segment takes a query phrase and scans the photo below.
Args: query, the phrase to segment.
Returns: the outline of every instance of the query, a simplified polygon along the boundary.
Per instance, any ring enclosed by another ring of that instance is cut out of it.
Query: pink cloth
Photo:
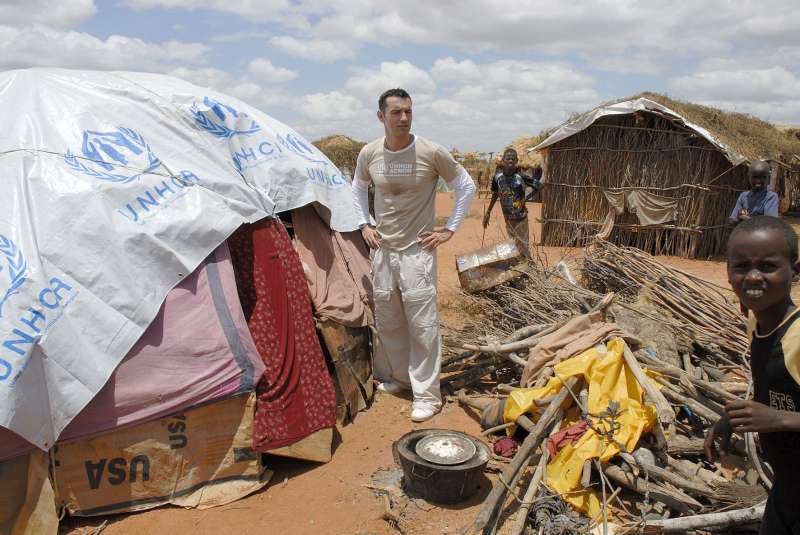
[[[372,307],[370,298],[372,294],[371,265],[367,248],[359,231],[341,233],[330,230],[311,204],[292,211],[292,221],[296,238],[295,246],[302,262],[308,269],[308,282],[314,309],[319,316],[350,327],[361,327],[373,324]]]
[[[113,429],[159,418],[196,405],[228,397],[240,392],[253,391],[265,368],[255,347],[241,309],[227,245],[223,244],[200,266],[169,293],[158,315],[118,367],[102,390],[67,427],[59,438],[59,442],[97,435]],[[31,451],[35,447],[6,428],[0,427],[0,461]]]
[[[496,455],[508,458],[512,457],[518,448],[519,447],[519,443],[511,437],[502,437],[496,441],[493,445],[493,450]]]
[[[563,429],[548,437],[545,444],[549,454],[550,458],[555,457],[560,450],[569,444],[573,444],[581,438],[588,428],[588,422],[583,420],[567,428]]]

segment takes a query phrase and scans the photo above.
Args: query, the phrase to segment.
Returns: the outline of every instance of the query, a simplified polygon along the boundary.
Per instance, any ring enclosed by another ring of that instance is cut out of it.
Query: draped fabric
[[[678,199],[658,195],[639,189],[633,189],[626,191],[617,191],[603,190],[603,194],[615,214],[620,215],[624,213],[627,207],[628,212],[636,215],[641,225],[645,226],[663,224],[677,219]],[[605,223],[602,228],[607,228]]]
[[[266,219],[251,225],[243,225],[229,240],[241,304],[256,347],[266,368],[258,387],[253,444],[256,451],[267,451],[292,444],[321,429],[334,426],[336,404],[334,388],[313,323],[309,291],[300,260],[283,225],[276,219]]]
[[[311,204],[292,211],[292,221],[295,233],[297,251],[303,263],[308,269],[308,283],[315,311],[320,317],[328,319],[349,327],[362,327],[373,324],[371,297],[372,292],[371,265],[367,248],[359,231],[341,233],[331,230],[320,217]]]
[[[645,226],[652,225],[663,224],[677,219],[677,209],[678,201],[673,198],[656,195],[642,190],[631,190],[626,193],[626,200],[629,211],[637,216],[641,225]]]

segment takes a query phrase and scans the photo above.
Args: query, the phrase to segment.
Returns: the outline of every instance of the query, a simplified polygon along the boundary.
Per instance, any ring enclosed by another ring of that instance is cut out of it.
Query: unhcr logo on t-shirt
[[[409,163],[391,162],[387,164],[384,162],[378,163],[378,172],[386,176],[408,176],[412,174],[414,165],[413,163]]]

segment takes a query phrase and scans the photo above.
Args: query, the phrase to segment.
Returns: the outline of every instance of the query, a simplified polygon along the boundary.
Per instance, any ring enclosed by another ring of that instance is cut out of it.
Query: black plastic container
[[[404,435],[392,445],[395,461],[403,468],[403,483],[407,492],[433,503],[446,504],[454,504],[465,500],[472,496],[479,488],[483,472],[491,456],[491,452],[486,444],[479,440],[466,434],[455,431],[439,429],[424,429],[410,432]],[[443,465],[430,463],[416,454],[415,448],[418,441],[434,432],[454,433],[464,437],[476,445],[476,454],[465,462],[454,465]]]

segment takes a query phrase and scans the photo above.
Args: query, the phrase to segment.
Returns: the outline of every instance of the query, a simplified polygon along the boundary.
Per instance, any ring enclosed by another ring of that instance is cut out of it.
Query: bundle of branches
[[[745,322],[739,310],[726,296],[723,288],[679,270],[661,264],[650,255],[636,248],[620,247],[603,240],[596,240],[585,249],[583,271],[589,287],[597,292],[615,291],[634,295],[643,289],[648,289],[651,302],[660,308],[664,315],[674,320],[693,337],[695,342],[711,354],[718,353],[718,347],[730,358],[743,362],[743,356],[748,350]]]
[[[758,520],[763,512],[764,489],[756,483],[759,478],[769,487],[771,475],[758,459],[756,450],[751,440],[734,440],[727,456],[717,468],[704,459],[703,438],[722,413],[725,402],[742,396],[747,388],[747,381],[720,368],[717,379],[702,380],[695,377],[692,367],[701,363],[688,361],[685,369],[666,364],[651,350],[633,351],[625,345],[624,365],[644,391],[644,403],[654,406],[657,420],[653,431],[643,434],[635,446],[628,450],[618,442],[621,452],[608,461],[586,459],[581,480],[581,488],[602,491],[602,515],[583,519],[584,523],[601,523],[607,516],[624,525],[625,532],[670,533],[685,532],[687,528],[715,530]],[[525,438],[487,497],[469,532],[496,533],[504,517],[512,525],[511,533],[520,534],[533,527],[541,528],[545,520],[551,524],[556,512],[559,533],[573,533],[567,527],[580,525],[580,521],[568,518],[566,506],[552,503],[559,496],[548,484],[546,472],[549,461],[548,449],[542,447],[547,438],[559,431],[567,407],[574,405],[593,431],[605,419],[608,423],[604,441],[614,441],[615,421],[622,419],[623,405],[612,399],[606,413],[594,415],[588,412],[589,386],[574,377],[562,381],[560,393],[536,401],[539,416],[521,415],[516,422]],[[495,425],[492,414],[502,414],[504,400],[480,401],[461,390],[458,397],[461,403],[483,411],[482,425]],[[507,423],[484,432],[505,432]],[[523,477],[529,466],[533,470],[530,478]]]
[[[470,308],[483,312],[459,333],[459,344],[485,345],[487,343],[513,342],[521,339],[514,333],[529,326],[550,326],[564,321],[575,315],[584,313],[594,306],[602,299],[603,295],[571,283],[556,269],[545,269],[531,263],[526,269],[523,276],[513,282],[500,285],[479,295],[463,293],[464,299],[475,305]]]

